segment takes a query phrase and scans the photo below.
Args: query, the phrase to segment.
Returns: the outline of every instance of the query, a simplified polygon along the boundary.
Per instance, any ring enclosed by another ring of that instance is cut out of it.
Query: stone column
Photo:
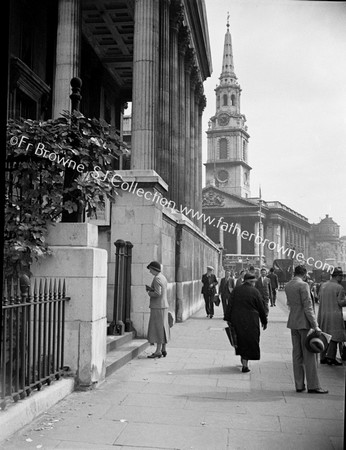
[[[58,14],[57,35],[55,69],[52,111],[53,118],[58,118],[64,110],[71,111],[70,98],[70,82],[73,77],[78,77],[79,74],[81,22],[80,15],[80,0],[59,0],[58,7]]]
[[[281,227],[281,240],[283,249],[281,253],[280,254],[280,258],[283,259],[285,258],[284,253],[283,253],[286,249],[287,246],[286,239],[287,241],[286,228],[283,224]]]
[[[170,176],[171,184],[169,188],[172,200],[177,204],[179,199],[179,190],[181,187],[179,184],[179,175],[181,171],[181,167],[179,165],[179,84],[179,66],[178,43],[178,31],[182,20],[181,9],[174,3],[172,5],[170,25],[170,109]]]
[[[156,122],[155,115],[157,111],[159,85],[158,80],[159,58],[159,25],[160,21],[159,8],[159,0],[135,0],[135,7],[134,51],[133,64],[133,96],[132,119],[132,144],[131,169],[155,169],[156,137]]]
[[[189,36],[187,27],[181,27],[179,31],[179,45],[178,49],[179,53],[179,104],[178,108],[179,114],[179,133],[178,156],[178,187],[179,185],[177,204],[178,208],[185,206],[185,169],[184,171],[185,163],[186,133],[187,126],[186,128],[185,91],[186,80],[185,67],[185,57]]]
[[[202,210],[202,172],[203,168],[202,161],[202,119],[203,111],[206,105],[206,98],[202,90],[202,94],[199,99],[198,112],[198,125],[197,156],[197,184],[196,188],[197,208],[196,208],[200,213]],[[202,218],[198,222],[199,228],[202,228]]]
[[[170,0],[160,0],[159,5],[160,12],[159,67],[159,105],[158,114],[157,143],[156,166],[156,170],[163,179],[168,185],[170,195],[171,189],[171,181],[170,177],[171,171],[170,131],[170,35],[169,8]]]
[[[235,233],[237,238],[236,253],[240,255],[241,255],[242,251],[242,244],[241,231],[241,223],[239,222],[240,223],[236,223],[236,227],[240,229],[239,233],[237,230]]]
[[[190,190],[191,184],[191,165],[190,161],[191,145],[191,75],[193,55],[193,51],[189,48],[186,53],[185,60],[185,144],[184,169],[184,206],[191,207],[191,194]]]
[[[257,236],[260,236],[260,225],[259,221],[256,221],[254,227],[254,232],[255,236],[254,241],[254,253],[255,255],[259,255],[260,253],[259,245],[258,242],[257,244],[258,240],[256,240]]]
[[[222,247],[224,248],[224,231],[220,226],[219,231],[219,241]]]
[[[190,158],[189,162],[190,166],[190,177],[188,181],[189,183],[190,202],[189,206],[195,210],[196,202],[196,138],[196,96],[197,74],[197,70],[194,66],[191,75],[191,89],[190,112]],[[195,218],[192,220],[197,224],[197,219]]]

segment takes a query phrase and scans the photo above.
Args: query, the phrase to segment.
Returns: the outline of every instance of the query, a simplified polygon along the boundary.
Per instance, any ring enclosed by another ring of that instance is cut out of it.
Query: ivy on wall
[[[116,174],[111,184],[108,177],[101,176],[112,170],[112,163],[117,150],[125,146],[107,123],[101,120],[87,118],[78,112],[71,113],[65,112],[60,118],[41,121],[27,119],[9,120],[7,130],[7,155],[6,160],[4,262],[5,276],[30,273],[30,265],[34,258],[42,257],[51,253],[46,241],[47,227],[53,223],[60,221],[63,211],[80,211],[82,216],[90,216],[96,213],[96,209],[104,206],[106,198],[114,200],[117,194],[116,180],[121,181],[120,177]],[[75,170],[75,176],[69,186],[64,185],[65,172]]]

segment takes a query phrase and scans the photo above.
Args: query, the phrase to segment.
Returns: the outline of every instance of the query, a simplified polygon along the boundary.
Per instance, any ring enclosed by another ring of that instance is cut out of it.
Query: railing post
[[[132,329],[131,314],[131,275],[132,255],[132,251],[133,245],[130,241],[126,241],[126,252],[127,256],[126,261],[126,267],[125,272],[126,276],[125,278],[126,282],[125,287],[126,292],[125,315],[125,331],[129,333]]]
[[[113,318],[113,320],[110,326],[110,334],[118,334],[120,335],[124,334],[124,330],[125,328],[123,320],[124,293],[124,275],[125,245],[125,241],[118,239],[114,244],[116,248],[115,268],[114,291]]]

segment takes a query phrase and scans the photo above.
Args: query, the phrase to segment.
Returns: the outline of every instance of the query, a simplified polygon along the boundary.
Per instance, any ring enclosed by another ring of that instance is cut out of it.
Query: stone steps
[[[135,334],[132,332],[128,332],[121,336],[107,336],[107,345],[106,368],[106,377],[110,375],[143,352],[149,345],[148,341],[145,339],[134,339]]]

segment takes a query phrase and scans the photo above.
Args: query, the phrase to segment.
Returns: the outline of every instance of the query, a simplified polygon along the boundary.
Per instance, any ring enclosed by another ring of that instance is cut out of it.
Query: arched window
[[[219,146],[220,152],[219,151],[220,159],[227,159],[228,155],[228,143],[226,138],[221,138],[219,142]]]
[[[231,104],[232,106],[236,106],[236,97],[233,93],[231,96]]]
[[[247,141],[243,140],[243,147],[242,158],[245,162],[247,158],[245,157],[247,157],[246,152],[246,142]]]
[[[223,97],[223,106],[227,106],[228,105],[228,101],[227,94],[224,94]]]

